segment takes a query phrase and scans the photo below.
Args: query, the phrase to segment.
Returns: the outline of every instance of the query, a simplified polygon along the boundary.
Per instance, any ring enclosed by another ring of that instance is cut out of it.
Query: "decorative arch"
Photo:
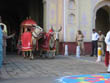
[[[75,5],[75,0],[69,0],[68,9],[75,9],[76,3]]]
[[[74,24],[75,19],[75,15],[71,13],[71,14],[68,15],[68,24]]]
[[[96,14],[99,9],[105,6],[106,6],[110,7],[110,1],[102,1],[98,3],[97,3],[94,9],[93,10],[92,23],[92,28],[96,27],[95,26]]]

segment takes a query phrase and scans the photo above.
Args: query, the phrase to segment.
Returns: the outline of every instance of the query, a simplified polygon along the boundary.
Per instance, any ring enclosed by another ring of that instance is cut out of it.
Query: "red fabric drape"
[[[41,45],[39,46],[42,48],[46,50],[49,50],[49,46],[50,34],[49,33],[45,33],[44,37],[45,35],[45,39],[43,39],[43,41]]]
[[[22,51],[28,51],[32,50],[32,36],[31,32],[24,32],[21,37],[22,45]]]
[[[46,50],[49,50],[49,41],[53,32],[53,29],[50,29],[48,33],[44,33],[45,38],[43,43],[42,41],[42,45],[41,43],[40,47]]]
[[[37,41],[36,39],[36,49],[38,52],[39,48],[38,39]]]
[[[107,50],[105,53],[105,64],[108,68],[109,62],[109,52]]]

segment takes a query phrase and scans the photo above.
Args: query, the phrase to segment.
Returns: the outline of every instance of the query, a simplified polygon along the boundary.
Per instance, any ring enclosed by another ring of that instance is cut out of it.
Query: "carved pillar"
[[[47,29],[47,0],[43,0],[43,27],[46,32]]]

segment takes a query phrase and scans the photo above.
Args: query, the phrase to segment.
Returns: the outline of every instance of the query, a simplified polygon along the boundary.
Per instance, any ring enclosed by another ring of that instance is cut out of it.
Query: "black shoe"
[[[93,55],[90,55],[90,57],[93,57]]]

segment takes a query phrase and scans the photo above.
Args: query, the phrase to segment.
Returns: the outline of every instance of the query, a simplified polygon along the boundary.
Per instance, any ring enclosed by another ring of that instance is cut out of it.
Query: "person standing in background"
[[[14,33],[8,36],[6,32],[4,32],[4,27],[2,27],[3,33],[3,64],[6,64],[6,60],[5,62],[6,56],[6,51],[7,43],[7,39],[14,37],[15,34]]]
[[[2,56],[3,60],[3,64],[5,64],[5,56],[6,58],[4,51],[5,51],[4,44],[4,35],[3,37],[4,33],[7,35],[7,28],[5,24],[3,22],[2,24],[2,19],[0,15],[0,27],[2,31],[2,42],[3,46],[2,44],[2,49],[3,53],[2,51],[3,58]],[[4,28],[4,29],[3,30],[3,28]]]
[[[86,55],[84,53],[84,43],[83,39],[84,41],[84,36],[82,32],[80,31],[82,30],[78,30],[76,37],[76,40],[77,46],[80,46],[80,50],[82,55]]]
[[[7,44],[6,40],[13,37],[15,34],[13,34],[9,36],[7,34],[7,28],[5,24],[3,23],[2,22],[1,15],[0,17],[0,24],[3,34],[3,42],[2,40],[3,44],[3,63],[5,66],[6,62],[6,50]]]
[[[55,35],[56,45],[56,55],[60,54],[59,53],[59,33],[62,29],[62,27],[59,28],[59,29],[55,31]]]
[[[91,57],[95,55],[97,58],[97,48],[98,48],[97,44],[99,37],[98,32],[97,34],[96,29],[93,29],[92,32],[92,54],[90,55]]]
[[[104,41],[105,37],[102,33],[102,31],[99,31],[99,34],[98,45],[99,46],[102,48],[102,55],[104,55]]]

